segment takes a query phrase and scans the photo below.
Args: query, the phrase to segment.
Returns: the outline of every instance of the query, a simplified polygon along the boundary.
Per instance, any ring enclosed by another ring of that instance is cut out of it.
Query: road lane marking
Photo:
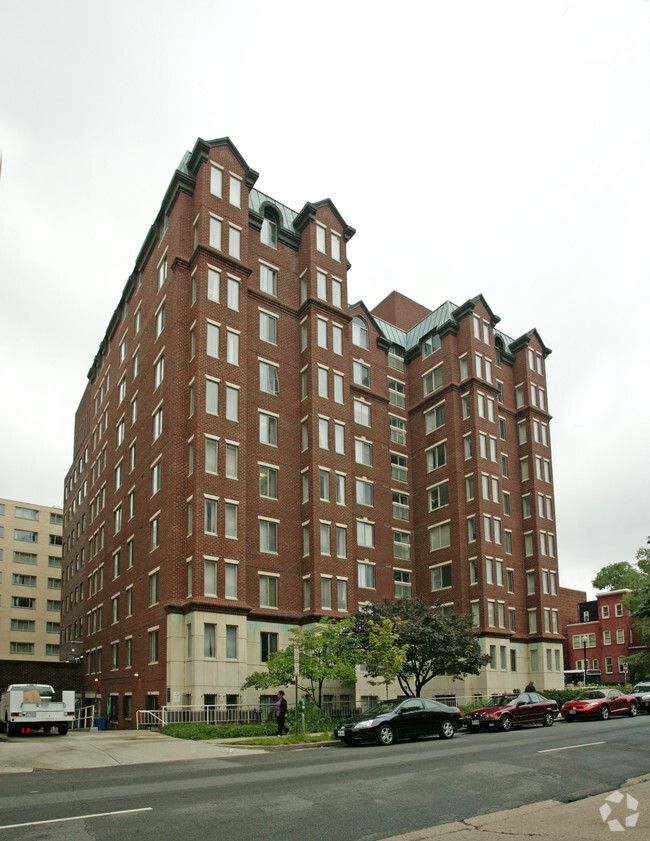
[[[538,753],[542,753],[553,752],[572,749],[585,747],[590,746],[595,746],[599,745],[606,744],[606,741],[599,741],[592,743],[587,743],[576,745],[562,747],[553,749],[549,749],[538,751]]]
[[[55,823],[62,822],[66,822],[108,816],[138,813],[138,812],[151,811],[153,807],[144,807],[142,808],[83,815],[78,816],[44,820],[40,821],[21,823],[0,826],[0,829],[18,828]]]

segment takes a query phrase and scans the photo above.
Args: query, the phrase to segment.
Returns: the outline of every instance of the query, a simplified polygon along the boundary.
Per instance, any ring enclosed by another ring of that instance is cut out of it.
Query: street
[[[23,841],[164,841],[181,838],[185,841],[279,841],[367,841],[548,799],[571,800],[618,787],[626,778],[649,773],[650,715],[593,722],[557,723],[551,728],[532,727],[508,733],[457,734],[453,740],[426,739],[387,747],[369,746],[353,748],[338,746],[250,755],[214,760],[188,761],[53,772],[14,773],[3,776],[0,798],[0,840]]]

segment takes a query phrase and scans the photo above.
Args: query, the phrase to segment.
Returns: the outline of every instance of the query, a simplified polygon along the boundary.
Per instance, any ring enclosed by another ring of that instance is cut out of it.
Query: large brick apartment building
[[[498,318],[481,295],[458,306],[447,301],[432,310],[395,292],[370,312],[363,302],[348,305],[347,244],[354,232],[330,200],[306,204],[298,213],[253,188],[258,177],[228,138],[198,142],[176,170],[88,374],[88,383],[76,415],[73,462],[65,481],[62,646],[83,640],[86,693],[126,727],[137,709],[169,704],[258,703],[259,693],[239,690],[249,672],[260,669],[270,652],[286,644],[290,629],[326,616],[344,617],[365,602],[416,594],[446,609],[472,614],[491,662],[479,676],[454,685],[441,679],[431,685],[432,693],[480,693],[522,686],[531,676],[540,687],[562,686],[562,639],[558,622],[558,578],[545,360],[549,352],[535,329],[514,340],[497,329]]]

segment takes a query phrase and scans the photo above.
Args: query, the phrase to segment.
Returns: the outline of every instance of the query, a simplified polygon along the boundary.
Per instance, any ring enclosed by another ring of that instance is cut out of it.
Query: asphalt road
[[[185,841],[367,841],[547,799],[572,800],[616,788],[627,778],[650,773],[650,715],[599,722],[556,723],[552,728],[533,727],[507,733],[458,734],[453,740],[428,739],[386,747],[370,746],[351,748],[338,746],[210,760],[137,765],[70,771],[3,775],[0,796],[0,841]]]

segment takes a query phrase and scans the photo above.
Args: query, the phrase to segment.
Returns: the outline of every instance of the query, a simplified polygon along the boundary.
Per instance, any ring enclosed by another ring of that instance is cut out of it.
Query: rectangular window
[[[347,611],[347,580],[339,578],[337,581],[337,610],[343,612]]]
[[[238,569],[236,563],[228,562],[224,562],[225,580],[225,598],[236,599],[237,597],[238,583]]]
[[[359,361],[355,360],[353,362],[353,380],[355,383],[370,388],[370,369],[368,365]]]
[[[278,469],[269,465],[259,464],[259,480],[260,496],[272,499],[278,499]]]
[[[411,572],[404,570],[394,570],[394,598],[410,598],[411,594]]]
[[[431,409],[425,412],[425,435],[439,428],[445,424],[445,405],[444,402],[435,406]]]
[[[430,550],[433,551],[450,546],[450,522],[446,522],[435,526],[431,526],[429,530]]]
[[[215,164],[211,164],[210,171],[210,191],[212,195],[221,198],[222,196],[223,175],[221,167]]]
[[[224,505],[225,523],[224,528],[224,537],[231,539],[238,539],[238,504],[230,502],[225,502]]]
[[[217,562],[213,560],[204,559],[204,595],[210,597],[217,597]]]
[[[443,441],[433,447],[429,448],[426,452],[427,468],[427,472],[430,472],[447,464],[447,456],[446,441]]]
[[[396,481],[407,482],[408,480],[408,474],[407,457],[396,453],[391,453],[391,478]]]
[[[392,506],[393,516],[395,519],[408,520],[409,516],[409,500],[408,495],[396,491],[392,491]]]
[[[216,657],[216,625],[212,623],[204,623],[204,657],[212,659]]]
[[[212,248],[216,250],[221,250],[222,246],[222,220],[218,217],[211,214],[210,216],[209,231],[209,243]]]
[[[219,270],[212,267],[208,267],[208,281],[207,294],[208,300],[219,303],[220,299],[220,282],[221,274]]]
[[[259,519],[259,546],[261,552],[277,554],[278,550],[278,523],[274,521]]]
[[[410,533],[401,531],[393,530],[393,554],[395,558],[406,560],[410,559]]]
[[[326,610],[331,610],[332,604],[332,579],[328,576],[320,576],[321,594],[321,609]]]
[[[369,427],[371,426],[371,413],[370,415],[371,408],[370,403],[354,398],[354,418],[356,423]]]
[[[259,415],[259,424],[260,442],[266,444],[273,446],[277,446],[278,441],[277,434],[278,420],[276,416],[260,412]]]
[[[261,654],[260,658],[261,662],[267,662],[270,654],[277,652],[278,648],[278,634],[274,632],[260,632],[260,646]]]
[[[388,380],[388,386],[389,400],[390,404],[403,408],[405,407],[405,385],[403,382],[390,378]]]
[[[237,626],[226,625],[226,659],[237,659],[238,654],[237,637],[237,633],[238,629]]]
[[[336,525],[336,553],[338,558],[347,558],[347,528],[344,526],[340,526]]]
[[[452,583],[451,572],[452,565],[449,563],[431,568],[431,590],[432,592],[451,587]]]
[[[259,316],[259,323],[260,339],[273,345],[277,345],[278,323],[278,318],[266,312],[260,311]]]
[[[372,443],[361,439],[355,439],[355,460],[357,463],[364,464],[368,466],[372,466]]]
[[[374,548],[374,524],[366,521],[357,520],[356,526],[357,536],[357,545],[360,547]]]
[[[279,395],[279,387],[278,370],[276,365],[262,361],[260,361],[259,364],[260,390],[263,392],[274,395]]]
[[[436,510],[447,505],[449,501],[448,488],[448,481],[446,481],[429,489],[429,511]]]
[[[260,607],[278,608],[278,577],[261,574],[259,575]]]
[[[403,419],[393,415],[389,415],[390,437],[390,441],[405,446],[406,444],[406,421]]]
[[[266,264],[260,263],[260,290],[277,298],[277,271]]]
[[[227,363],[238,366],[239,364],[239,356],[240,338],[239,333],[228,329],[227,334]]]
[[[217,500],[208,498],[205,499],[204,514],[204,530],[206,534],[215,535],[217,534]]]
[[[364,588],[375,589],[375,569],[374,565],[361,562],[357,562],[358,582],[358,586]]]

